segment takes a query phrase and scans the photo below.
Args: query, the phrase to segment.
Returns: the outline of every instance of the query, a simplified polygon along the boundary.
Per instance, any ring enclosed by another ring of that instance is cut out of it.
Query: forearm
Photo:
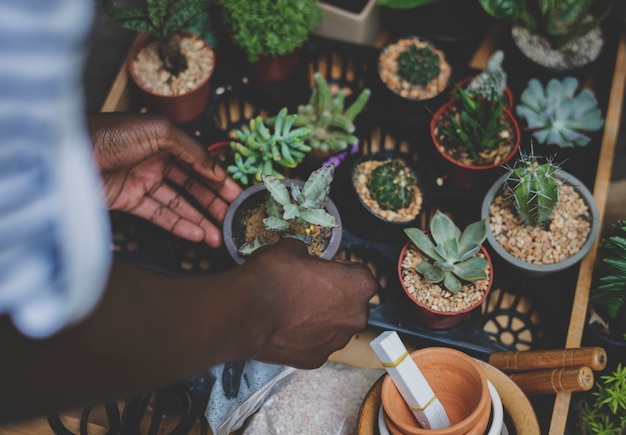
[[[250,358],[259,343],[249,332],[261,333],[250,326],[262,324],[244,285],[231,282],[242,279],[239,274],[231,273],[201,277],[185,278],[165,276],[122,264],[116,264],[112,271],[107,290],[100,304],[88,319],[47,341],[27,340],[3,321],[1,332],[5,348],[0,359],[0,421],[42,414],[61,408],[81,407],[151,390],[183,379],[224,361]]]

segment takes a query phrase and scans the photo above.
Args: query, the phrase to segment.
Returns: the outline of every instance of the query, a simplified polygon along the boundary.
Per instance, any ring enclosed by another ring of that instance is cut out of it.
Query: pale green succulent
[[[432,283],[443,282],[443,286],[452,293],[458,293],[462,287],[461,281],[474,281],[487,279],[487,272],[488,262],[484,257],[476,256],[487,236],[487,220],[485,219],[472,223],[462,232],[447,215],[437,210],[431,221],[430,232],[432,239],[421,230],[417,228],[406,228],[404,231],[414,245],[424,254],[434,261],[432,263],[424,261],[416,266],[417,272],[424,276],[426,281]]]
[[[586,146],[591,139],[586,132],[598,131],[603,125],[604,121],[595,96],[591,90],[586,88],[576,94],[579,83],[575,77],[567,77],[562,80],[554,78],[550,80],[544,88],[541,82],[536,79],[531,79],[520,97],[520,104],[516,106],[516,112],[519,117],[525,120],[536,141],[541,144],[552,144],[563,147]]]

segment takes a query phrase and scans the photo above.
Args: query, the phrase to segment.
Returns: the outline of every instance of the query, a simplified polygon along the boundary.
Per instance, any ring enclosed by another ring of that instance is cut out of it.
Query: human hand
[[[241,192],[241,187],[228,176],[220,166],[213,161],[197,142],[167,119],[162,117],[123,113],[101,113],[88,115],[88,126],[93,146],[94,155],[101,172],[107,203],[110,209],[128,212],[148,220],[180,237],[193,241],[203,241],[214,248],[222,244],[221,230],[216,226],[222,223],[229,203]],[[202,212],[171,187],[170,183],[183,189],[202,206]]]
[[[258,309],[265,311],[267,315],[267,324],[261,325],[266,337],[254,358],[261,361],[288,365],[299,368],[313,368],[321,366],[333,352],[344,347],[354,334],[366,328],[369,311],[368,301],[376,293],[377,284],[371,271],[362,263],[329,261],[309,255],[303,242],[292,239],[283,239],[276,244],[258,249],[237,270],[258,292]]]

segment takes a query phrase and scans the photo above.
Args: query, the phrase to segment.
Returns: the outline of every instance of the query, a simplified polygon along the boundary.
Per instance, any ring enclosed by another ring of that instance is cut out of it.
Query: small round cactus
[[[416,179],[410,168],[401,161],[402,160],[390,160],[375,168],[372,172],[369,180],[367,186],[373,199],[377,202],[380,208],[395,211],[408,207],[412,203],[414,196],[414,188],[416,184]]]
[[[440,71],[440,58],[429,46],[419,47],[415,45],[410,45],[408,49],[399,55],[398,60],[398,72],[400,76],[412,84],[417,85],[425,85],[438,76]]]

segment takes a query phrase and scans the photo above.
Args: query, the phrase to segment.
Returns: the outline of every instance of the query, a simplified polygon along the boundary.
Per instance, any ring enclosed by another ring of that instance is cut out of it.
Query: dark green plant
[[[546,37],[553,48],[561,48],[569,42],[597,27],[608,17],[616,0],[478,0],[486,12],[497,20],[501,20],[513,24],[519,24],[532,32]]]
[[[187,69],[187,59],[181,51],[178,39],[174,37],[176,32],[188,30],[187,26],[197,25],[198,16],[207,16],[207,0],[145,0],[144,8],[129,8],[116,5],[113,0],[101,0],[104,9],[112,22],[121,27],[150,35],[159,40],[158,54],[166,71],[176,76]]]
[[[398,56],[398,74],[405,80],[414,85],[425,85],[438,76],[440,71],[440,56],[436,53],[428,46],[418,47],[412,43],[408,48]]]
[[[432,263],[424,261],[416,266],[416,271],[423,275],[426,281],[432,283],[443,282],[444,287],[452,293],[458,293],[462,287],[461,280],[468,281],[485,280],[487,276],[488,261],[482,257],[476,256],[487,236],[487,223],[486,219],[472,223],[462,232],[447,215],[438,210],[430,222],[430,234],[433,240],[418,228],[406,228],[404,231],[414,245],[424,254],[433,260]]]
[[[305,127],[293,128],[297,115],[287,113],[287,108],[283,108],[275,118],[272,125],[273,131],[265,124],[263,119],[259,116],[250,120],[247,128],[240,129],[235,132],[237,139],[230,142],[234,153],[234,164],[228,166],[227,170],[233,178],[245,186],[250,182],[260,182],[262,174],[271,174],[278,178],[284,178],[278,168],[295,168],[304,158],[307,152],[311,151],[310,147],[305,144],[311,133],[311,129]]]
[[[559,182],[555,175],[559,168],[549,160],[540,164],[537,157],[531,154],[521,156],[509,170],[505,186],[511,195],[514,205],[521,220],[528,225],[535,225],[548,221],[559,199]]]
[[[373,199],[376,201],[380,208],[395,211],[408,207],[412,203],[414,196],[414,191],[417,181],[411,169],[401,160],[394,159],[385,162],[373,170],[368,181],[367,187]]]
[[[322,12],[317,0],[219,0],[223,13],[225,23],[236,45],[243,49],[249,62],[256,62],[260,55],[276,56],[290,53],[305,43],[309,37],[309,32],[322,20]]]
[[[626,340],[626,220],[619,220],[612,225],[615,234],[602,240],[600,245],[605,255],[603,259],[606,268],[599,280],[599,284],[591,288],[590,297],[590,302],[608,322],[611,336]]]
[[[552,144],[563,147],[586,146],[591,140],[587,133],[598,130],[603,126],[604,121],[595,96],[591,90],[586,88],[577,93],[579,82],[575,77],[567,77],[561,80],[554,78],[549,80],[545,88],[539,80],[531,79],[520,97],[520,104],[516,106],[516,113],[520,118],[525,120],[535,139],[541,144]]]
[[[601,376],[601,382],[597,382],[590,398],[584,400],[580,409],[580,414],[581,428],[586,434],[607,435],[622,435],[626,433],[626,368],[619,362],[616,369],[608,375]]]
[[[312,91],[308,104],[299,106],[295,126],[311,128],[312,132],[306,143],[312,148],[324,152],[331,151],[335,152],[344,150],[358,143],[358,138],[354,135],[355,129],[354,120],[363,110],[371,94],[369,89],[363,89],[357,98],[349,107],[345,108],[345,93],[341,90],[333,97],[325,77],[317,71],[314,75],[315,86]]]
[[[443,115],[448,122],[443,122],[442,133],[450,142],[462,146],[472,158],[476,159],[481,151],[495,148],[502,142],[504,132],[509,129],[504,113],[505,100],[503,95],[492,93],[489,99],[463,89],[455,84],[456,111],[448,109]]]

